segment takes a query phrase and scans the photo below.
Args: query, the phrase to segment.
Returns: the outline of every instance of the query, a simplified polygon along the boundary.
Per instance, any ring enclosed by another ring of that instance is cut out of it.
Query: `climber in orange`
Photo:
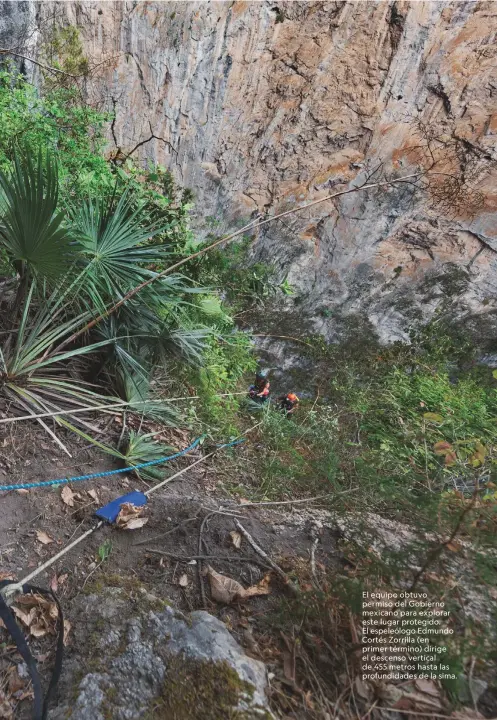
[[[289,393],[278,398],[280,402],[280,410],[288,417],[292,415],[297,408],[300,401],[298,397],[295,393]]]
[[[249,398],[255,402],[262,404],[268,400],[270,393],[270,384],[268,378],[268,371],[264,370],[259,370],[256,375],[255,384],[249,387]]]

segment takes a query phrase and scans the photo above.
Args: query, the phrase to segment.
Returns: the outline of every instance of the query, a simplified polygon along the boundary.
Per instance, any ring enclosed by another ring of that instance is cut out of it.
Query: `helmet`
[[[259,370],[256,374],[256,378],[259,379],[265,379],[267,378],[269,373],[268,372],[267,370]]]
[[[299,402],[299,399],[296,394],[292,393],[289,393],[287,396],[288,400],[289,400],[292,402]]]

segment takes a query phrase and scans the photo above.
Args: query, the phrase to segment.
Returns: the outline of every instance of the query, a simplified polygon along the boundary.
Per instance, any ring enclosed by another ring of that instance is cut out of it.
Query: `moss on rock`
[[[255,691],[251,684],[240,679],[236,671],[225,661],[198,661],[179,654],[168,661],[167,673],[160,698],[154,701],[153,706],[145,716],[145,720],[157,720],[165,718],[169,720],[220,720],[224,718],[231,720],[269,720],[272,716],[263,708],[244,709],[244,703],[251,703]]]

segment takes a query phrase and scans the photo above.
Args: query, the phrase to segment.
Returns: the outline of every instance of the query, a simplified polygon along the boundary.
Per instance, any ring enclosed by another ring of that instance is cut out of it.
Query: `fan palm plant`
[[[19,288],[15,305],[20,306],[32,279],[52,279],[64,273],[71,261],[72,250],[71,243],[72,235],[63,213],[58,210],[59,193],[57,164],[49,154],[44,157],[40,150],[35,162],[29,153],[23,158],[18,152],[14,154],[13,167],[10,172],[0,171],[0,242],[7,257],[19,278]]]
[[[78,247],[86,269],[87,289],[95,306],[105,305],[111,300],[120,299],[130,288],[155,274],[150,268],[152,264],[164,262],[169,253],[167,245],[159,243],[149,244],[150,240],[171,227],[147,224],[143,206],[136,202],[131,192],[125,191],[120,198],[116,200],[115,194],[108,199],[98,200],[88,200],[78,209],[71,209],[71,216],[78,239]]]

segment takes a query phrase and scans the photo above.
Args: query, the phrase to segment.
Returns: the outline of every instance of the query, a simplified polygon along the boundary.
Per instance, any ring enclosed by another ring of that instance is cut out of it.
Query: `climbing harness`
[[[28,669],[32,682],[34,697],[33,720],[45,720],[48,712],[48,705],[59,680],[62,668],[64,641],[64,622],[62,608],[58,599],[52,591],[28,584],[19,585],[8,580],[0,581],[0,618],[15,643],[18,650]],[[16,621],[15,616],[9,606],[9,596],[7,592],[10,585],[14,585],[22,594],[34,593],[49,598],[55,602],[58,612],[58,629],[55,662],[51,679],[44,698],[36,661],[30,650],[23,633]]]

